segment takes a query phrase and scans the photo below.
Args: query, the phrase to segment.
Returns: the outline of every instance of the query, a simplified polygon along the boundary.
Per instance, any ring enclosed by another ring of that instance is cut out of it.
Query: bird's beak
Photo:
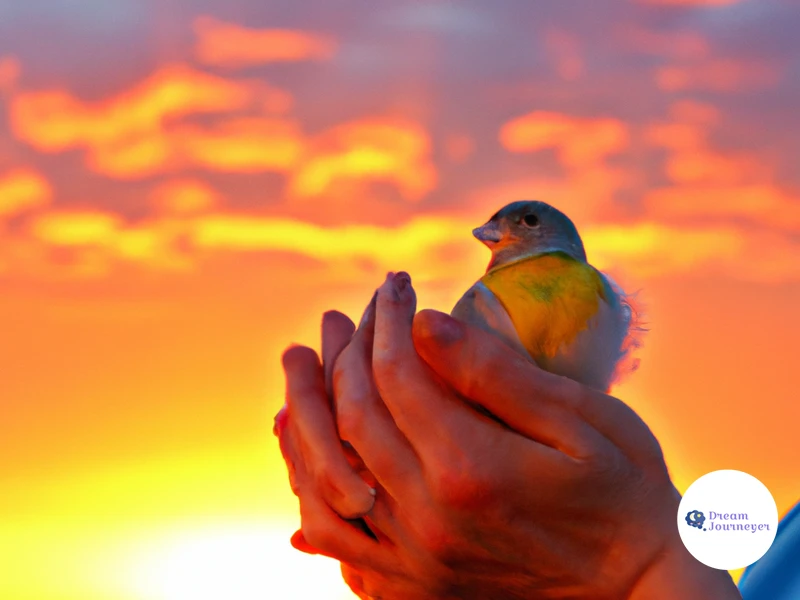
[[[473,236],[490,248],[502,240],[502,233],[495,222],[490,221],[483,225],[473,230]]]

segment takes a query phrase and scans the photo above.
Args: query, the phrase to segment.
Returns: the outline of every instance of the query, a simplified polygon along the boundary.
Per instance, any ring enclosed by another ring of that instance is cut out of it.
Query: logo
[[[704,530],[703,525],[705,518],[704,514],[700,511],[694,510],[686,514],[685,520],[689,526]]]
[[[732,470],[722,470],[707,474],[695,481],[687,490],[680,503],[677,519],[680,537],[687,549],[696,559],[710,567],[723,570],[731,570],[746,567],[762,557],[773,543],[777,530],[778,516],[776,504],[770,492],[758,479],[744,472]]]

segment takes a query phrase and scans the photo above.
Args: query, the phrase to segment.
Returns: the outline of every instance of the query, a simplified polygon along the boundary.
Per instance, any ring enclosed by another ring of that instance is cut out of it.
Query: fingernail
[[[379,289],[379,293],[397,303],[403,303],[408,301],[413,295],[410,283],[410,278],[407,273],[401,272],[389,276]]]
[[[454,318],[442,313],[434,313],[430,318],[430,332],[435,341],[443,345],[449,345],[458,341],[463,338],[465,331],[463,324]]]
[[[391,283],[391,292],[395,299],[401,302],[407,300],[410,294],[410,277],[406,272],[397,273]]]
[[[411,283],[411,279],[408,273],[404,272],[400,272],[395,275],[393,280],[394,288],[399,295],[403,294]]]
[[[358,484],[348,482],[347,488],[350,490],[346,493],[331,482],[331,486],[340,499],[336,506],[341,506],[341,515],[345,518],[358,518],[368,513],[373,507],[375,502],[376,492],[374,488],[362,480],[357,475]],[[369,495],[364,495],[365,488]]]

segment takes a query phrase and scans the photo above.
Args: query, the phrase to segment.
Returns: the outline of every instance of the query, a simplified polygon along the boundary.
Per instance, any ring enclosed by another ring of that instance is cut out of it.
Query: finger
[[[274,432],[278,438],[280,451],[286,465],[291,489],[297,495],[297,481],[296,472],[298,468],[304,470],[302,458],[298,445],[292,434],[292,430],[287,427],[288,423],[288,412],[285,407],[276,415]]]
[[[363,579],[354,568],[342,562],[341,567],[342,578],[354,594],[361,600],[371,600],[371,598],[364,590],[364,586]]]
[[[306,479],[298,478],[298,496],[300,500],[300,509],[302,538],[312,549],[325,556],[356,565],[374,568],[385,568],[390,562],[386,550],[375,540],[347,522],[334,512],[318,492],[310,478]]]
[[[481,329],[462,323],[446,314],[426,309],[416,316],[413,326],[413,338],[420,355],[431,368],[460,394],[482,406],[512,429],[539,443],[556,449],[574,458],[592,456],[608,446],[608,441],[578,412],[590,390],[566,378],[547,373],[526,359],[495,336]]]
[[[290,537],[290,544],[296,549],[304,553],[315,555],[321,554],[321,551],[308,543],[303,534],[302,530],[298,530]]]
[[[373,491],[349,465],[337,433],[332,410],[325,395],[322,369],[316,353],[309,348],[297,346],[284,352],[283,362],[287,383],[287,401],[289,413],[289,427],[295,431],[306,466],[312,472],[323,498],[344,518],[355,518],[367,512],[374,502]]]
[[[351,565],[342,563],[341,568],[342,575],[345,582],[360,600],[383,600],[390,597],[382,595],[381,590],[385,590],[388,588],[386,576],[375,572],[364,572]],[[412,598],[417,596],[409,594],[401,588],[400,593],[390,596],[394,598]],[[397,586],[397,579],[392,579],[393,583]]]
[[[341,519],[328,505],[322,496],[313,477],[306,468],[302,460],[298,460],[292,474],[292,489],[300,501],[301,527],[291,538],[290,542],[297,550],[310,554],[320,554],[334,558],[338,556],[355,558],[354,552],[363,550],[362,546],[364,541],[350,535],[341,535],[340,526],[343,524],[362,536],[375,541],[375,537],[361,518],[353,521]],[[335,529],[331,535],[340,540],[339,546],[324,542],[326,530]],[[302,529],[303,523],[314,540],[322,539],[324,545],[317,547],[308,541]],[[284,440],[291,439],[292,430],[288,427],[280,436],[283,451],[283,445],[287,445],[287,450],[291,452],[291,444],[284,444]]]
[[[337,311],[329,311],[323,314],[321,349],[326,395],[330,400],[333,391],[332,382],[333,367],[336,359],[349,342],[356,328],[353,322],[345,315]]]
[[[304,506],[312,505],[316,502],[314,496],[318,491],[310,474],[306,469],[302,459],[298,458],[296,447],[292,442],[292,429],[283,427],[279,432],[279,441],[284,458],[289,469],[291,489],[299,497],[301,504],[301,516]],[[301,529],[294,533],[290,540],[293,547],[300,551],[310,554],[321,554],[332,557],[331,552],[336,551],[344,555],[348,550],[326,548],[328,549],[323,550],[314,546],[308,542]],[[361,518],[353,521],[347,521],[349,525],[374,540],[378,539]],[[318,516],[320,520],[330,513],[330,508],[323,502],[325,509],[322,516]],[[352,540],[347,536],[342,543],[353,545]],[[320,527],[319,522],[312,522],[311,527]]]
[[[473,411],[469,409],[437,379],[435,374],[418,355],[413,343],[411,329],[416,303],[415,294],[407,274],[399,273],[393,277],[388,277],[378,292],[373,352],[373,371],[375,383],[379,394],[402,433],[421,457],[442,456],[442,448],[451,444],[452,431],[457,428],[481,423]]]
[[[492,335],[477,328],[462,324],[448,315],[430,310],[423,310],[416,317],[413,329],[414,340],[419,353],[438,374],[465,396],[479,403],[514,429],[575,457],[597,449],[598,434],[635,462],[662,465],[663,455],[658,442],[642,419],[622,401],[570,379],[546,372],[512,351]],[[560,446],[559,440],[564,441],[568,446]]]
[[[382,487],[378,485],[375,504],[368,514],[363,517],[363,522],[377,541],[385,546],[393,547],[395,546],[406,547],[408,542],[408,535],[410,531],[406,528],[404,520],[406,514],[397,501]]]
[[[376,313],[376,297],[365,312],[360,325],[347,348],[340,357],[334,372],[334,387],[337,400],[337,419],[341,436],[348,440],[374,478],[392,494],[398,497],[408,497],[421,482],[419,461],[410,445],[395,423],[390,413],[379,396],[373,379],[371,361]]]

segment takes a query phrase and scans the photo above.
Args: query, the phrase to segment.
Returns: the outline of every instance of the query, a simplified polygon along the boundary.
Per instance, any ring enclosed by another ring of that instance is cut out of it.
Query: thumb
[[[418,354],[442,379],[462,396],[486,409],[495,417],[512,429],[535,441],[575,457],[583,456],[589,443],[596,441],[599,436],[580,416],[576,408],[583,398],[583,388],[576,382],[545,372],[495,336],[477,327],[460,322],[444,313],[431,310],[422,310],[416,316],[411,331]]]
[[[622,401],[567,378],[544,371],[493,335],[479,328],[462,323],[446,314],[431,310],[422,310],[416,316],[411,331],[418,354],[442,379],[464,397],[482,406],[512,429],[534,440],[578,458],[605,438],[635,462],[652,462],[660,465],[664,461],[659,444],[647,426],[635,412]]]

